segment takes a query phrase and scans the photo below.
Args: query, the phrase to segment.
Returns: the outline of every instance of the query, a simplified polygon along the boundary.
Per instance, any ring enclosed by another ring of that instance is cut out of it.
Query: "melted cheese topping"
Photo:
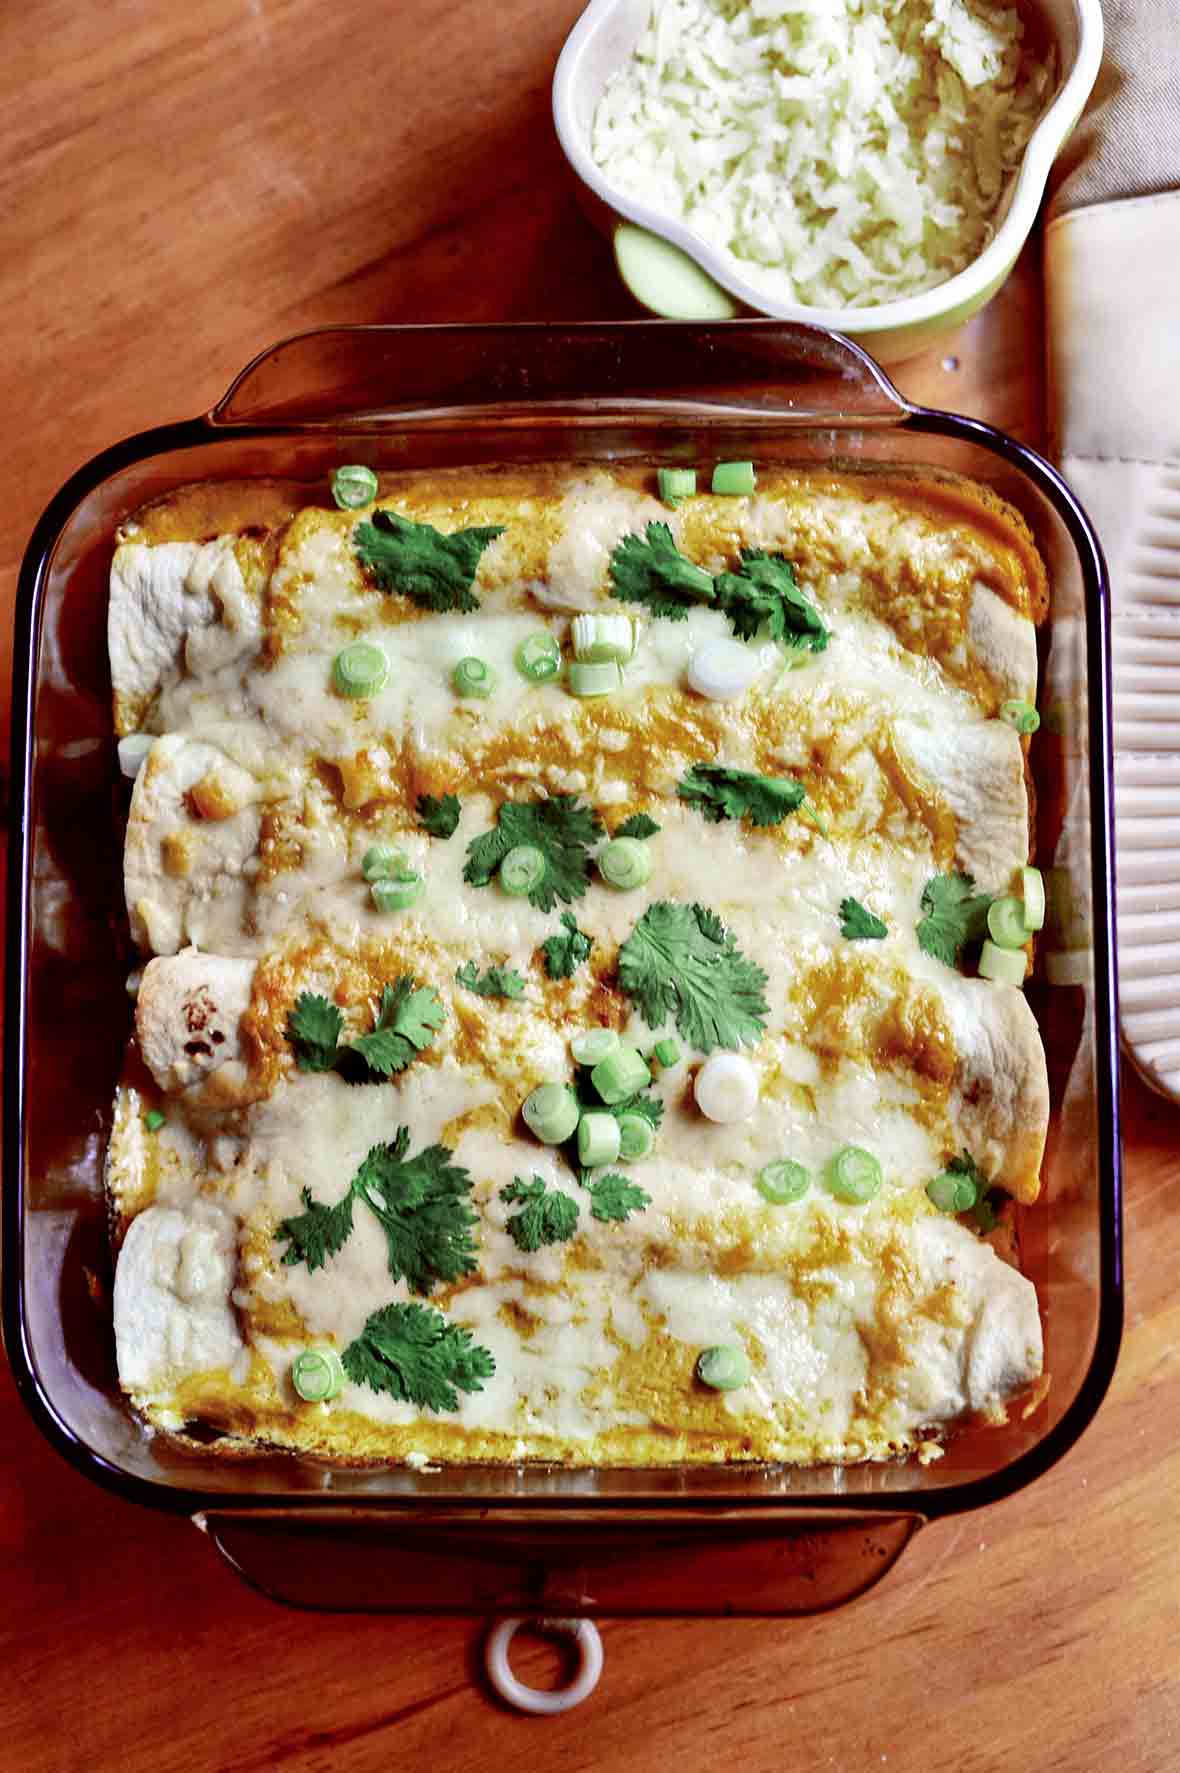
[[[964,1224],[934,1213],[923,1184],[965,1146],[992,1179],[1023,1200],[1035,1196],[1046,1109],[1040,1043],[1021,994],[954,973],[922,952],[914,936],[922,888],[934,871],[967,866],[987,890],[1004,890],[1029,853],[1023,746],[995,712],[1006,697],[1035,695],[1034,617],[1044,600],[1043,574],[1020,523],[976,490],[880,478],[772,475],[754,499],[695,499],[673,514],[628,476],[486,473],[396,484],[383,502],[439,529],[504,523],[477,569],[478,613],[430,615],[368,583],[352,552],[353,514],[306,508],[277,528],[198,541],[243,496],[202,492],[143,515],[115,551],[110,622],[117,725],[160,733],[133,793],[124,866],[132,931],[144,949],[178,957],[153,983],[144,1055],[169,1092],[165,1128],[145,1135],[142,1110],[159,1099],[134,1060],[117,1104],[107,1179],[125,1233],[114,1309],[123,1385],[153,1421],[346,1457],[658,1462],[759,1457],[805,1462],[877,1458],[928,1445],[929,1431],[968,1412],[1002,1419],[1006,1400],[1041,1371],[1035,1291]],[[647,1050],[655,1036],[616,985],[617,949],[657,899],[709,905],[768,979],[755,1115],[714,1126],[693,1105],[694,1051],[659,1079],[666,1112],[653,1154],[627,1168],[652,1205],[621,1224],[596,1222],[564,1160],[523,1133],[516,1110],[536,1082],[571,1075],[568,1034],[587,1023],[614,1026]],[[348,1345],[374,1310],[410,1295],[390,1280],[381,1225],[359,1207],[345,1245],[318,1270],[283,1263],[276,1228],[304,1199],[337,1200],[367,1151],[408,1125],[414,1149],[442,1140],[474,1179],[479,1268],[429,1299],[494,1355],[496,1374],[442,1417],[349,1382],[329,1405],[301,1404],[286,1375],[308,1341]],[[515,671],[516,646],[543,626],[565,643],[572,614],[604,604],[612,548],[650,521],[669,522],[680,547],[713,572],[753,545],[787,553],[833,633],[830,646],[792,670],[771,643],[751,644],[752,686],[734,703],[706,703],[686,686],[694,653],[730,633],[720,612],[697,607],[679,624],[634,609],[638,639],[620,696],[590,704]],[[468,843],[492,827],[501,800],[578,793],[613,827],[631,811],[654,813],[651,880],[627,894],[593,880],[573,912],[594,943],[592,962],[553,982],[538,959],[558,916],[462,879]],[[382,984],[406,971],[438,991],[448,1014],[431,1048],[389,1084],[363,1087],[295,1070],[285,1022],[300,990],[333,996],[352,1034],[367,1028]],[[701,760],[801,779],[829,834],[796,816],[769,830],[707,822],[674,792],[686,768]],[[869,1208],[847,1207],[818,1187],[796,1207],[769,1207],[752,1185],[761,1166],[787,1154],[816,1173],[848,1142],[878,1153],[886,1182]],[[538,1175],[583,1207],[573,1239],[526,1255],[514,1244],[500,1192],[517,1175]],[[429,883],[420,905],[394,920],[375,911],[359,862],[372,842],[394,841]],[[392,668],[379,695],[351,703],[332,692],[331,658],[358,633],[384,647]],[[184,1044],[201,991],[250,1000],[222,1054]],[[752,1379],[736,1393],[709,1393],[692,1378],[701,1347],[733,1341],[750,1354]],[[458,965],[514,966],[528,981],[522,1001],[479,998],[455,984]],[[444,842],[417,826],[419,794],[460,794],[460,829]],[[839,933],[839,901],[849,895],[887,920],[885,941],[849,943]],[[450,672],[467,653],[489,661],[498,685],[485,702],[456,699]]]

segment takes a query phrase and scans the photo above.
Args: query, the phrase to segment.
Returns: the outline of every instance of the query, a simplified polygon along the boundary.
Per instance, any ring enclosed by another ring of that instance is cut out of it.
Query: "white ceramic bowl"
[[[985,304],[1008,276],[1033,226],[1053,162],[1080,115],[1097,77],[1104,44],[1100,0],[1025,0],[1023,9],[1057,48],[1058,86],[1000,203],[995,234],[982,252],[963,270],[934,289],[876,307],[827,309],[773,300],[745,280],[739,259],[701,238],[689,226],[610,186],[590,155],[590,135],[594,112],[607,79],[628,60],[649,19],[651,0],[590,0],[562,49],[553,81],[553,112],[557,134],[570,165],[581,182],[590,217],[613,237],[621,274],[640,304],[662,317],[699,320],[725,318],[742,309],[837,330],[857,340],[883,362],[897,361],[936,344]]]

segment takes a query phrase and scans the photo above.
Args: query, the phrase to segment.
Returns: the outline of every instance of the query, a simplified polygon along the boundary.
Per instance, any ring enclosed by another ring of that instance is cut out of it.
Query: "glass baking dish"
[[[16,620],[6,1039],[3,1311],[7,1349],[23,1399],[45,1436],[83,1472],[127,1499],[191,1515],[241,1573],[276,1597],[316,1607],[474,1612],[523,1609],[570,1614],[780,1614],[836,1605],[878,1579],[925,1520],[992,1502],[1044,1474],[1091,1420],[1114,1369],[1122,1320],[1110,772],[1108,596],[1102,557],[1089,522],[1053,469],[1025,447],[977,422],[907,405],[860,350],[828,332],[760,320],[707,327],[644,321],[612,325],[367,328],[318,331],[283,342],[254,361],[210,415],[135,436],[90,461],[56,494],[34,532],[21,571]],[[342,1469],[294,1456],[220,1457],[149,1434],[124,1407],[116,1382],[109,1318],[110,1263],[100,1171],[111,1098],[130,1022],[120,860],[112,834],[116,780],[105,641],[106,579],[114,527],[141,504],[194,479],[256,477],[317,484],[343,459],[384,469],[495,462],[746,458],[783,463],[968,475],[993,486],[1026,515],[1049,566],[1054,600],[1042,640],[1044,726],[1032,745],[1041,862],[1051,873],[1056,913],[1028,993],[1046,1039],[1053,1105],[1042,1202],[1023,1219],[1024,1264],[1040,1290],[1052,1387],[1036,1412],[1001,1429],[964,1429],[937,1462],[802,1470],[769,1466],[582,1471],[549,1468]]]

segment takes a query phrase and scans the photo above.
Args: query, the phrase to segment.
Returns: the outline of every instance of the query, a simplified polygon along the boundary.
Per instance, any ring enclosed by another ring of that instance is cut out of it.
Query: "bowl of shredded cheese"
[[[643,307],[670,318],[714,319],[746,311],[842,330],[888,362],[914,354],[954,330],[994,294],[1010,271],[1032,227],[1053,162],[1097,79],[1102,51],[1100,0],[708,0],[591,0],[565,45],[554,76],[553,103],[557,133],[595,219],[612,234],[620,274]]]

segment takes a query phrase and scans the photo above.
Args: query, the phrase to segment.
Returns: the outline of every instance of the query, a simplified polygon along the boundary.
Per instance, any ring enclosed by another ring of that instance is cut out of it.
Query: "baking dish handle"
[[[638,411],[690,414],[698,421],[725,416],[772,424],[878,426],[900,423],[911,410],[869,356],[841,336],[818,328],[758,320],[705,324],[644,320],[564,326],[514,325],[328,328],[293,336],[262,353],[241,373],[208,418],[214,427],[362,428],[400,416],[445,419],[448,414],[488,408],[500,419],[526,413],[533,420],[547,411],[624,415],[634,420]]]
[[[867,1591],[890,1570],[924,1520],[919,1514],[730,1514],[687,1522],[668,1513],[631,1510],[624,1519],[581,1513],[575,1519],[534,1510],[498,1515],[477,1508],[396,1511],[354,1508],[346,1514],[299,1508],[280,1511],[216,1510],[193,1516],[229,1565],[250,1585],[282,1603],[324,1610],[465,1615],[783,1617],[832,1609]]]

